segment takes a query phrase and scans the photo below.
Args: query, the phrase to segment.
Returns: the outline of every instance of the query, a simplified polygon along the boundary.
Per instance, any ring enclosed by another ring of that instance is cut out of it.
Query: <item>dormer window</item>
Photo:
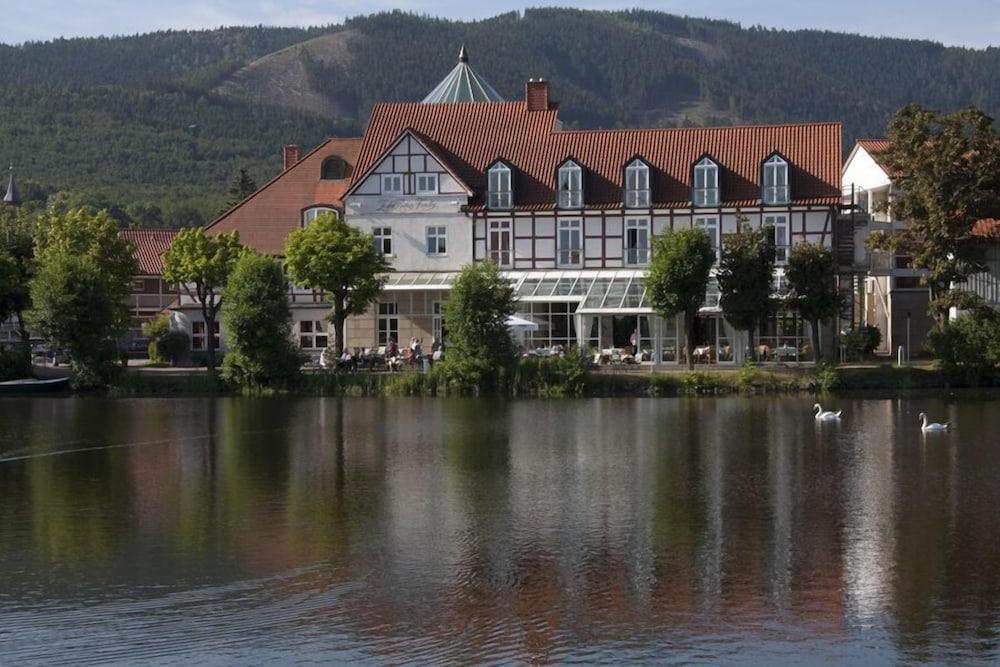
[[[779,155],[774,155],[763,163],[763,173],[762,202],[767,205],[777,205],[790,203],[790,196],[788,162]]]
[[[568,209],[581,208],[583,204],[582,168],[576,163],[570,160],[559,167],[557,176],[558,194],[558,207]]]
[[[719,176],[717,164],[706,156],[693,167],[693,189],[692,200],[695,207],[714,206],[719,205]]]
[[[494,210],[504,210],[512,208],[512,171],[506,164],[499,162],[488,169],[488,208]]]
[[[625,208],[649,208],[651,201],[650,178],[648,165],[640,159],[636,158],[625,168]]]

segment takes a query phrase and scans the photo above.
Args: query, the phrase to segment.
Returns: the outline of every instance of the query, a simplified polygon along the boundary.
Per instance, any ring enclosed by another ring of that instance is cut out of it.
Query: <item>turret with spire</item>
[[[3,200],[6,205],[15,206],[19,205],[22,202],[18,193],[14,177],[14,172],[13,165],[9,165],[9,177],[6,192]]]
[[[426,104],[439,103],[478,102],[504,102],[503,97],[487,82],[478,75],[468,64],[469,58],[467,50],[463,43],[460,50],[457,64],[445,78],[432,90],[422,102]]]

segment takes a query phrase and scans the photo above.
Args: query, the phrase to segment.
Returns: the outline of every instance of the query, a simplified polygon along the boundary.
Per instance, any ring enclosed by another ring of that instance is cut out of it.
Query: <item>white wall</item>
[[[871,190],[889,186],[891,181],[887,173],[878,164],[864,148],[859,145],[854,150],[842,169],[842,190],[846,198],[849,196],[853,185],[855,189]]]

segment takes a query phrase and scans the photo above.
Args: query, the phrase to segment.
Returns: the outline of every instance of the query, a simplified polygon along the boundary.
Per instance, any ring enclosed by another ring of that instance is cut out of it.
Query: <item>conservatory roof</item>
[[[502,273],[511,283],[517,300],[523,302],[570,302],[580,304],[574,312],[582,314],[649,314],[653,312],[644,283],[645,270],[566,270],[544,271],[510,271]],[[425,290],[450,290],[459,273],[455,272],[402,272],[389,274],[385,287],[386,291]],[[709,283],[705,304],[701,310],[706,313],[719,312],[719,294],[714,277]]]

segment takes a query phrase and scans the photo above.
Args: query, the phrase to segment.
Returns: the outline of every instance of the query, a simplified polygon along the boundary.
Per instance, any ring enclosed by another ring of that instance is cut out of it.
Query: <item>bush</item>
[[[31,366],[28,358],[19,347],[15,348],[0,347],[0,381],[4,381],[29,377],[31,374]]]
[[[278,386],[286,386],[298,378],[303,358],[291,339],[291,315],[288,297],[288,283],[277,260],[247,250],[242,253],[232,269],[226,289],[226,300],[222,311],[223,328],[228,348],[223,363],[223,377],[249,391],[257,391]]]
[[[148,356],[153,363],[176,365],[189,348],[191,340],[185,331],[177,329],[171,329],[169,315],[161,314],[146,324],[144,328],[146,335],[149,339]]]
[[[833,364],[817,363],[815,382],[815,389],[817,393],[827,393],[837,388],[840,383],[840,379],[838,370]]]
[[[843,335],[843,342],[847,359],[852,360],[861,360],[873,354],[882,341],[882,334],[878,327],[868,325],[846,331]]]
[[[567,350],[563,356],[543,357],[526,357],[519,360],[514,372],[511,393],[516,396],[562,397],[583,395],[586,384],[586,371],[587,355],[574,347]]]
[[[1000,363],[1000,315],[989,309],[983,309],[957,318],[942,327],[937,327],[928,334],[927,347],[937,357],[944,368],[949,371],[963,373],[970,381],[977,382],[994,375]]]

